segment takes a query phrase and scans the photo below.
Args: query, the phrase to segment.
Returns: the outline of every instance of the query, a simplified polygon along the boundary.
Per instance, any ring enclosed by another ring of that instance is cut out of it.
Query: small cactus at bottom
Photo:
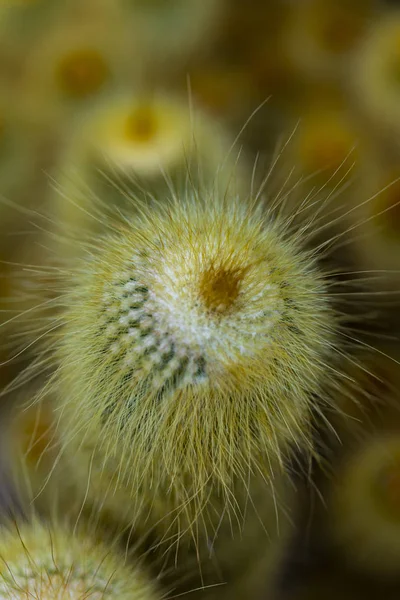
[[[48,525],[41,523],[37,518],[30,523],[13,523],[2,528],[0,538],[0,597],[12,600],[22,600],[30,598],[40,600],[156,600],[162,597],[157,586],[139,565],[133,566],[124,563],[125,559],[123,554],[119,554],[102,542],[82,532],[73,534],[60,524]]]

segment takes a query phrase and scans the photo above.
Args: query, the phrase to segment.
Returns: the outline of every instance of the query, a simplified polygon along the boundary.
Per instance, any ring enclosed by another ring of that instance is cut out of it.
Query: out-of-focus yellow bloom
[[[114,103],[104,105],[104,109],[93,115],[92,120],[87,132],[86,142],[119,168],[123,170],[131,168],[133,173],[143,175],[160,174],[162,168],[166,172],[176,162],[182,164],[184,160],[185,150],[190,143],[192,133],[189,109],[184,102],[180,102],[166,96],[156,98],[152,96],[127,96]]]
[[[351,75],[351,80],[358,106],[376,129],[376,134],[381,135],[383,130],[387,138],[392,139],[400,133],[400,10],[391,10],[379,20],[373,23],[363,42],[358,49]]]
[[[354,193],[350,217],[352,225],[353,248],[355,252],[355,258],[363,268],[380,270],[380,277],[376,283],[386,287],[399,281],[400,275],[400,164],[387,157],[383,164],[381,155],[375,152],[368,156],[362,166],[360,181]]]
[[[135,71],[131,61],[133,49],[129,29],[124,22],[121,12],[115,7],[107,11],[104,7],[92,16],[84,10],[84,5],[81,10],[60,10],[50,19],[45,31],[36,42],[26,58],[22,74],[19,92],[19,102],[28,122],[46,130],[69,130],[70,119],[72,115],[111,90],[116,86],[126,84]]]
[[[295,211],[301,220],[306,222],[310,219],[315,219],[315,229],[321,224],[321,220],[326,224],[334,221],[339,223],[339,227],[347,227],[346,220],[339,221],[350,207],[346,189],[358,172],[360,158],[363,152],[362,142],[364,135],[360,141],[360,131],[344,103],[337,98],[328,101],[324,93],[315,91],[315,97],[298,112],[302,116],[296,123],[293,118],[293,135],[283,152],[278,164],[280,180],[288,182],[284,186],[288,194],[285,204],[287,209],[292,215]]]
[[[375,16],[377,3],[373,0],[304,0],[306,1],[293,3],[290,17],[285,35],[285,39],[289,53],[295,65],[302,71],[310,75],[325,78],[336,77],[342,75],[350,53],[359,41],[371,18]]]
[[[293,139],[293,162],[301,171],[304,175],[308,175],[320,173],[323,179],[327,180],[340,168],[354,151],[357,145],[357,133],[350,117],[345,111],[328,106],[322,106],[311,111],[300,120],[299,128]]]
[[[58,228],[69,240],[76,235],[80,239],[99,230],[106,230],[122,218],[136,212],[137,197],[143,198],[146,193],[160,201],[196,184],[211,186],[216,182],[221,187],[220,192],[225,193],[227,188],[245,181],[245,167],[235,163],[235,150],[230,151],[230,141],[218,122],[198,110],[191,110],[187,102],[181,97],[160,93],[117,94],[108,98],[86,114],[77,124],[55,177],[60,191],[53,199],[54,218]]]
[[[345,458],[340,468],[335,468],[335,479],[332,485],[332,491],[328,499],[328,506],[330,510],[329,527],[333,542],[353,565],[384,577],[397,576],[400,557],[400,437],[399,419],[392,418],[390,428],[365,437],[363,442],[359,443],[356,449]]]

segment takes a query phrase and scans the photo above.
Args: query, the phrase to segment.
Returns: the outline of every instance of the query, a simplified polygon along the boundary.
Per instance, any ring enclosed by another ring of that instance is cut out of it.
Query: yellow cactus
[[[35,518],[32,523],[13,523],[1,529],[0,550],[1,559],[0,570],[0,596],[12,600],[21,600],[29,598],[40,600],[107,600],[155,600],[162,597],[156,585],[140,564],[135,566],[124,565],[125,557],[110,546],[90,536],[85,532],[73,533],[61,524],[45,525]]]
[[[185,531],[194,538],[209,536],[224,513],[231,517],[260,484],[267,497],[273,498],[275,473],[278,483],[291,443],[310,447],[310,409],[313,393],[319,392],[323,377],[330,379],[327,362],[334,353],[336,317],[329,303],[327,290],[310,254],[300,249],[300,238],[286,236],[285,227],[276,223],[259,208],[248,206],[235,197],[202,199],[189,193],[187,198],[166,203],[153,210],[143,207],[142,216],[127,223],[117,234],[96,240],[96,253],[84,261],[71,282],[71,291],[62,299],[64,324],[56,354],[60,364],[51,387],[60,408],[60,428],[64,455],[77,457],[76,474],[91,496],[114,511],[116,517],[140,528],[144,519],[149,530],[153,526],[164,541],[177,542]]]

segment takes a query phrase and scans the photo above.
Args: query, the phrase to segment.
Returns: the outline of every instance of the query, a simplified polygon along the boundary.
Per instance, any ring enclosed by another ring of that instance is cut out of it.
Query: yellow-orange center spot
[[[144,144],[150,142],[156,136],[158,129],[158,121],[154,109],[150,106],[146,106],[145,105],[137,108],[130,114],[126,120],[125,129],[125,136],[127,140],[136,143],[140,143]]]
[[[200,296],[204,305],[208,311],[222,313],[228,310],[235,302],[239,294],[244,272],[240,269],[227,268],[222,266],[218,267],[212,266],[203,273],[200,283]]]
[[[97,50],[91,49],[81,49],[71,53],[62,58],[57,67],[56,78],[59,86],[64,93],[77,98],[87,96],[96,92],[103,86],[109,74],[108,66],[103,56]]]

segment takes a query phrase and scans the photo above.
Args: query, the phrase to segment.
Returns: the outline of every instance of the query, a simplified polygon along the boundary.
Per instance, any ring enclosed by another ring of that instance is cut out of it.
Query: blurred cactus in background
[[[229,599],[398,598],[400,594],[400,7],[388,0],[2,0],[0,7],[0,363],[0,512],[1,598],[150,600],[188,594],[206,600]]]

